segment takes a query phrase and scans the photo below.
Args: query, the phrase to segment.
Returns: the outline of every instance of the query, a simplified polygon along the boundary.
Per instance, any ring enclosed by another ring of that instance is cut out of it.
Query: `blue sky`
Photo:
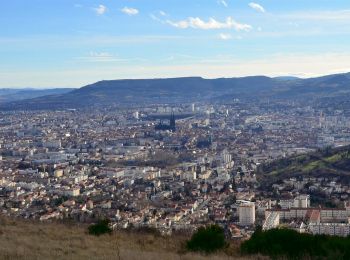
[[[189,76],[200,76],[208,78],[254,75],[266,75],[270,76],[291,75],[306,77],[350,71],[350,0],[256,0],[252,1],[238,0],[52,0],[3,0],[0,4],[1,8],[0,25],[0,87],[78,87],[104,79],[143,78]]]

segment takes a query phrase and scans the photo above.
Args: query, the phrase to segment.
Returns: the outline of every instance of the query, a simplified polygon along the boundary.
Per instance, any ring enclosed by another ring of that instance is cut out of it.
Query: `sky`
[[[160,78],[190,76],[200,76],[205,78],[236,77],[254,75],[311,77],[335,73],[350,72],[350,0],[177,0],[0,0],[0,87],[34,87],[38,88],[57,87],[80,87],[101,80],[140,78]]]

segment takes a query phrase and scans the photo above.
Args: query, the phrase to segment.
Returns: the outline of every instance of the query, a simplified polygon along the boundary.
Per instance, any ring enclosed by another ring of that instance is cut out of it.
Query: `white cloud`
[[[128,7],[123,7],[125,8],[121,9],[122,12],[128,15],[137,15],[139,12],[137,9]]]
[[[151,18],[151,19],[160,23],[165,24],[165,22],[162,18],[166,16],[167,16],[169,15],[165,12],[161,10],[158,11],[154,13],[152,13],[149,15]]]
[[[153,14],[151,14],[149,15],[152,20],[162,23],[163,21],[155,15]]]
[[[93,51],[89,53],[89,56],[95,58],[108,59],[112,57],[113,57],[113,55],[107,52],[93,52]]]
[[[249,6],[255,10],[259,12],[260,12],[264,13],[265,11],[264,7],[263,7],[259,4],[252,2],[248,4],[250,5]]]
[[[165,24],[166,22],[160,18],[160,17],[156,15],[151,13],[150,15],[149,15],[151,19],[155,21],[160,23]]]
[[[123,61],[125,60],[121,59],[114,55],[108,52],[99,52],[91,51],[88,55],[81,57],[77,57],[76,59],[81,61],[90,62],[112,62],[119,61]]]
[[[94,8],[95,12],[99,15],[103,15],[107,10],[107,7],[103,5],[100,5],[96,8]]]
[[[223,7],[228,7],[228,3],[224,0],[218,0],[218,4],[225,6]]]
[[[230,40],[234,39],[237,40],[241,40],[244,38],[240,36],[232,36],[232,34],[228,33],[221,33],[218,35],[219,39],[224,40]]]
[[[232,35],[230,34],[224,33],[220,33],[219,36],[220,39],[224,40],[228,40],[232,39]]]
[[[196,18],[192,17],[187,18],[187,19],[175,22],[168,20],[165,22],[172,26],[177,28],[184,29],[190,28],[207,30],[212,29],[234,29],[238,31],[248,31],[252,29],[252,26],[249,25],[236,22],[232,17],[228,17],[225,22],[220,22],[216,20],[213,18],[209,18],[208,22],[204,21],[197,17]]]

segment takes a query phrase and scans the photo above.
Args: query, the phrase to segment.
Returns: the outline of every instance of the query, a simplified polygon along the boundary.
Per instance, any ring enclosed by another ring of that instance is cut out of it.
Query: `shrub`
[[[95,235],[97,236],[105,234],[111,234],[112,231],[110,227],[109,226],[109,220],[105,219],[106,220],[100,220],[98,223],[90,225],[88,228],[88,231],[90,235]]]
[[[266,231],[257,230],[250,239],[241,244],[241,252],[244,254],[260,254],[272,257],[273,258],[301,259],[305,258],[318,259],[350,259],[350,239],[341,237],[321,235],[301,234],[293,230],[287,229],[273,229]]]
[[[191,251],[201,251],[207,253],[211,253],[216,251],[225,247],[226,243],[225,239],[224,230],[220,227],[217,225],[213,225],[206,227],[202,227],[200,228],[194,233],[189,241],[187,241],[187,249]]]

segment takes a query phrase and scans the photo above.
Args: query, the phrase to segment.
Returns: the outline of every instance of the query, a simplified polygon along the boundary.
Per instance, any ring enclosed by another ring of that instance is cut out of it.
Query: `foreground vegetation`
[[[24,259],[28,260],[35,259],[100,259],[135,260],[140,259],[144,260],[151,259],[180,260],[212,259],[216,260],[233,259],[247,259],[240,257],[239,248],[239,244],[232,242],[224,249],[208,256],[200,253],[192,253],[186,250],[186,242],[190,237],[179,234],[171,236],[160,236],[159,234],[145,231],[120,231],[98,236],[88,234],[89,226],[73,223],[46,223],[18,220],[12,220],[0,217],[0,260]],[[257,259],[254,256],[250,259]]]
[[[350,238],[335,237],[322,235],[301,234],[293,230],[287,229],[274,229],[267,231],[263,231],[259,230],[254,233],[250,240],[244,242],[241,246],[242,253],[253,255],[260,254],[268,256],[274,259],[321,259],[350,259]]]
[[[88,228],[88,231],[90,235],[94,235],[99,236],[105,234],[110,234],[112,233],[112,229],[109,226],[109,220],[105,219],[106,220],[100,220],[98,223],[90,225]]]
[[[227,244],[225,238],[224,230],[219,226],[215,225],[210,225],[212,226],[205,227],[201,227],[192,235],[191,239],[187,242],[186,246],[188,250],[192,251],[196,251],[208,253],[212,253],[216,251],[224,248]]]
[[[89,225],[54,223],[44,223],[20,220],[15,221],[0,217],[0,259],[50,259],[126,259],[135,260],[139,259],[192,260],[201,259],[205,260],[246,259],[350,259],[350,238],[345,238],[325,236],[315,236],[308,234],[302,234],[286,229],[277,229],[266,231],[257,230],[251,238],[241,244],[231,241],[225,241],[222,230],[217,225],[199,229],[192,237],[178,234],[171,236],[162,236],[158,233],[145,230],[134,230],[113,232],[97,236],[89,234]],[[189,250],[200,251],[191,253]]]

